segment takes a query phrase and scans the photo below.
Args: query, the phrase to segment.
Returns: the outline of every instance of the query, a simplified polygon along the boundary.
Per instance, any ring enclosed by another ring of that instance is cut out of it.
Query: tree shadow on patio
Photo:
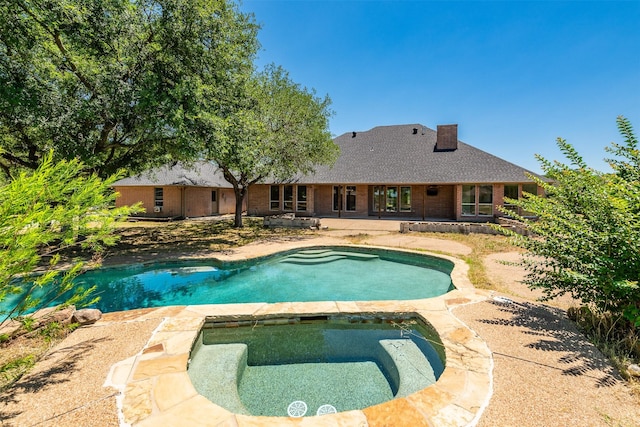
[[[595,379],[597,387],[610,387],[623,380],[619,374],[600,351],[588,341],[586,337],[580,332],[574,323],[569,320],[563,310],[539,304],[510,301],[501,302],[493,300],[488,302],[495,307],[496,317],[491,319],[478,319],[479,323],[498,326],[511,327],[510,331],[498,331],[507,334],[520,343],[521,347],[514,345],[507,349],[494,349],[494,355],[505,357],[514,358],[561,371],[563,375],[574,376],[586,376]],[[549,364],[550,357],[557,363]],[[536,352],[526,351],[533,348]]]
[[[11,407],[20,407],[20,405],[14,406],[20,399],[24,400],[25,396],[31,395],[59,385],[60,384],[70,382],[73,375],[79,371],[84,357],[99,345],[113,339],[107,338],[97,338],[84,341],[68,347],[62,347],[50,353],[37,364],[44,369],[35,370],[26,375],[0,396],[1,405],[0,410],[0,425],[11,425],[8,421],[20,415],[22,412]]]

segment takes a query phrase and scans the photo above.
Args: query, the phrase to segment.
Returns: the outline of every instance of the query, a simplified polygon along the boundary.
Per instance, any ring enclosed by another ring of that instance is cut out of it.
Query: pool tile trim
[[[119,403],[121,425],[134,427],[187,425],[194,426],[372,426],[472,426],[476,424],[492,393],[492,379],[493,361],[490,350],[482,339],[453,315],[451,309],[456,306],[486,300],[489,294],[473,288],[466,275],[467,265],[455,258],[430,254],[453,261],[455,266],[451,274],[456,289],[440,297],[419,300],[387,301],[274,303],[175,306],[106,314],[102,321],[133,321],[160,316],[165,317],[140,353],[113,366],[105,384],[118,388],[123,395]],[[206,318],[224,316],[307,315],[353,314],[362,312],[386,314],[414,312],[432,325],[439,334],[445,348],[446,364],[444,371],[436,383],[406,397],[398,398],[360,410],[300,418],[247,416],[233,413],[213,403],[196,392],[186,372],[190,351]]]

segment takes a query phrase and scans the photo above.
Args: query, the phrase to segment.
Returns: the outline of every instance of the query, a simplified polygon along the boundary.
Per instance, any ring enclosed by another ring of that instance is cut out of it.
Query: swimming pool
[[[208,260],[139,264],[89,271],[76,279],[79,286],[96,286],[95,294],[101,298],[95,306],[103,312],[108,312],[173,305],[214,304],[264,302],[393,300],[423,299],[441,295],[453,289],[450,273],[454,265],[450,261],[426,255],[384,249],[340,246],[336,247],[316,247],[294,250],[252,260],[223,262],[215,259]]]
[[[356,315],[302,316],[271,318],[254,318],[210,321],[206,322],[191,353],[188,373],[196,390],[211,401],[236,414],[263,416],[305,416],[360,409],[382,403],[398,397],[405,397],[435,383],[444,369],[444,351],[442,342],[433,327],[415,315],[400,314],[386,315]]]

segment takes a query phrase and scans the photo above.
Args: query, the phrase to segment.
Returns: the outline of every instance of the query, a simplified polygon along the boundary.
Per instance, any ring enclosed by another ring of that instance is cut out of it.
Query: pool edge
[[[365,245],[366,249],[374,247],[422,254],[447,259],[455,264],[450,276],[456,288],[445,295],[428,299],[395,301],[336,301],[301,303],[265,303],[177,306],[153,309],[166,315],[143,350],[120,369],[128,372],[120,375],[122,425],[139,426],[183,425],[292,426],[334,425],[355,426],[381,426],[385,425],[406,426],[432,425],[445,426],[466,426],[475,425],[487,404],[492,392],[492,355],[485,342],[453,314],[451,309],[456,306],[486,300],[489,292],[474,289],[467,277],[468,266],[461,259],[427,252]],[[444,371],[436,383],[406,397],[398,398],[360,410],[298,419],[282,417],[256,417],[234,414],[214,404],[196,392],[186,372],[188,357],[201,326],[208,316],[249,315],[282,315],[353,314],[362,312],[391,313],[402,312],[415,312],[434,326],[444,344],[447,361]],[[362,245],[335,245],[357,247]],[[144,316],[152,315],[147,311]]]

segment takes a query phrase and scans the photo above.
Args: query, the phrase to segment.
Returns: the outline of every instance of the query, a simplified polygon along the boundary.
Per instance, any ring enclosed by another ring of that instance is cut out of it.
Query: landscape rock
[[[61,324],[66,324],[70,322],[76,307],[71,306],[64,309],[55,311],[42,318],[41,321],[42,324],[46,324],[54,322]]]
[[[81,309],[75,311],[72,318],[72,321],[81,325],[92,324],[96,322],[101,318],[102,314],[101,310],[95,309]]]
[[[629,374],[630,375],[634,377],[640,377],[640,366],[636,364],[632,364],[628,366],[627,370]]]

